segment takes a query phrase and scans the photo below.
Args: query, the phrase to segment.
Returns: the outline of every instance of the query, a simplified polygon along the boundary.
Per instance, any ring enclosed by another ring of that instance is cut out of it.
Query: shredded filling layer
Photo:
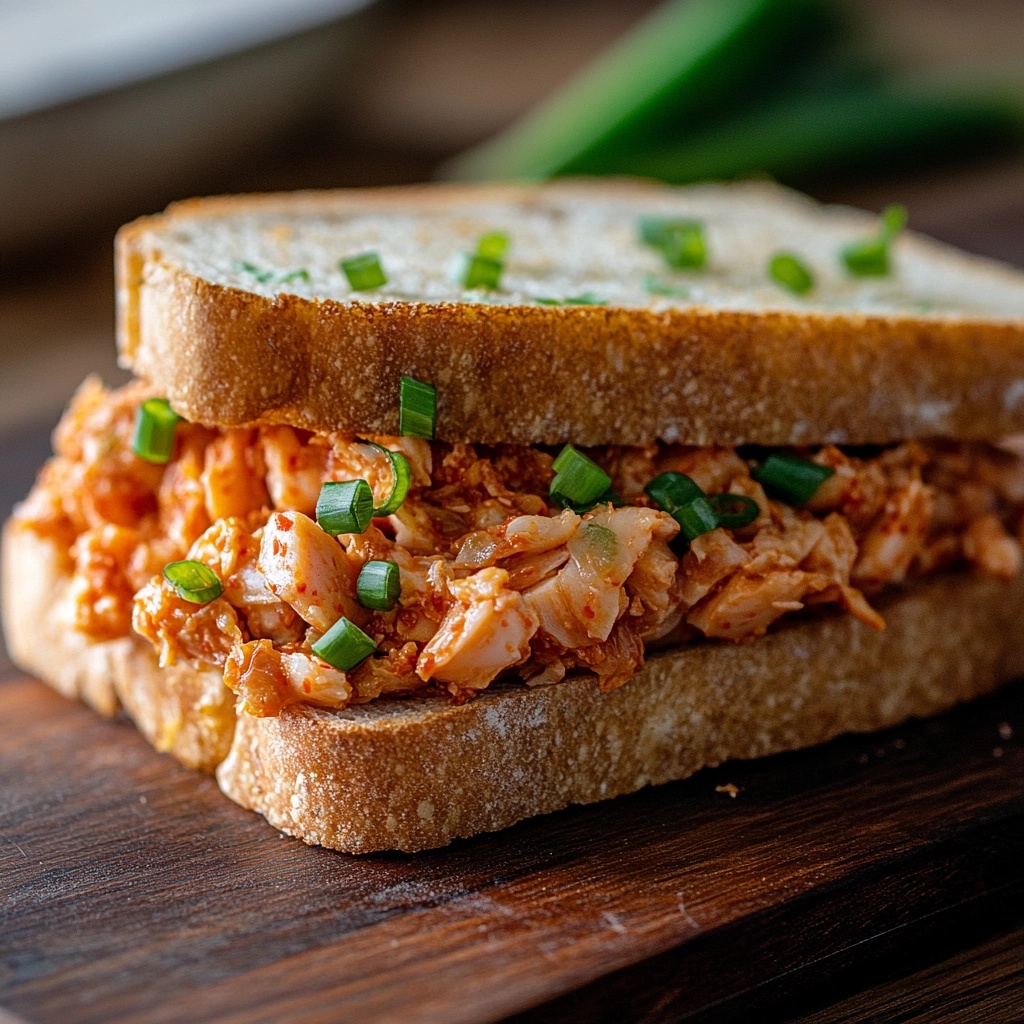
[[[591,450],[586,453],[610,475],[617,499],[580,514],[550,504],[553,451],[530,446],[449,444],[410,438],[316,435],[284,426],[219,430],[180,422],[168,464],[146,462],[132,452],[135,411],[153,391],[139,382],[113,392],[87,380],[55,432],[55,454],[17,515],[20,522],[69,550],[70,585],[60,614],[91,639],[101,641],[137,633],[152,643],[163,666],[182,660],[220,668],[246,713],[267,717],[296,702],[339,708],[388,695],[447,692],[460,701],[507,674],[533,685],[556,683],[572,670],[590,670],[605,691],[626,683],[643,665],[646,650],[700,639],[751,642],[783,617],[830,605],[880,630],[885,624],[868,599],[883,588],[958,565],[1007,580],[1020,573],[1024,535],[1024,459],[995,445],[929,441],[850,451],[829,445],[792,452],[834,471],[802,507],[771,499],[750,473],[757,454],[729,448],[658,445]],[[708,494],[741,495],[757,503],[757,517],[743,528],[713,528],[686,544],[676,520],[643,493],[648,481],[665,472],[685,473]],[[363,533],[331,536],[313,518],[323,482],[366,479],[378,508],[392,488],[391,460],[377,446],[404,453],[413,472],[409,491],[397,513],[374,519]],[[375,653],[345,673],[317,656],[312,647],[344,616],[377,644]],[[183,600],[163,575],[164,565],[187,557],[211,568],[222,583],[220,596],[202,605]],[[356,596],[360,568],[375,559],[398,565],[400,593],[392,610],[372,610]]]

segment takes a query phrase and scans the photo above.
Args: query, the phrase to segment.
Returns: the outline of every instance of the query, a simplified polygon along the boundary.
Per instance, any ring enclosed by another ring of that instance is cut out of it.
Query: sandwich
[[[192,200],[122,228],[116,244],[119,357],[136,379],[114,392],[87,379],[54,432],[55,454],[3,531],[4,628],[13,658],[51,685],[109,715],[124,710],[156,748],[215,776],[226,795],[306,842],[352,852],[427,849],[537,815],[667,782],[732,758],[753,758],[933,714],[989,691],[1024,669],[1024,459],[1007,439],[1024,428],[1024,274],[905,232],[899,207],[876,216],[817,203],[767,183],[672,188],[632,182],[572,182],[541,186],[438,186]]]

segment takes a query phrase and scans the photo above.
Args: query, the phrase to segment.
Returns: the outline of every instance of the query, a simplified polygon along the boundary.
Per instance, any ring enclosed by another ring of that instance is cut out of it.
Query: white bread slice
[[[996,439],[1024,428],[1024,274],[911,234],[899,237],[889,278],[849,278],[837,258],[843,244],[873,234],[877,219],[847,208],[825,207],[771,184],[713,185],[682,189],[628,182],[573,182],[539,186],[431,186],[192,200],[122,228],[117,244],[120,357],[123,363],[156,385],[183,415],[204,423],[282,422],[313,429],[397,433],[397,379],[405,373],[439,386],[439,437],[474,442],[641,444],[659,439],[697,444],[883,443],[918,436]],[[705,223],[711,256],[708,269],[691,273],[669,272],[658,254],[637,241],[636,224],[645,214],[695,218]],[[465,291],[447,276],[451,260],[492,229],[508,232],[512,244],[499,292]],[[780,249],[796,252],[814,271],[819,284],[807,298],[798,298],[770,282],[767,258]],[[368,250],[379,252],[390,283],[376,292],[352,292],[337,260]],[[607,305],[540,306],[536,297],[564,299],[590,292],[606,299]],[[686,298],[655,297],[643,289],[647,277],[688,291]],[[261,283],[242,263],[274,277]],[[302,269],[309,279],[275,280]]]
[[[220,786],[235,802],[263,813],[273,825],[305,841],[357,853],[395,849],[415,852],[577,803],[593,802],[690,775],[705,766],[805,747],[846,732],[874,730],[946,709],[1024,671],[1024,576],[1010,584],[962,573],[943,575],[880,601],[888,629],[878,633],[842,613],[790,624],[745,646],[709,642],[653,655],[636,679],[605,695],[590,676],[578,676],[550,686],[496,685],[462,707],[441,699],[382,700],[339,712],[313,708],[288,708],[277,718],[233,717],[229,692],[213,672],[159,669],[148,645],[139,638],[89,646],[50,615],[67,584],[66,568],[52,542],[9,522],[3,540],[4,627],[14,658],[68,696],[81,696],[110,714],[119,699],[150,741],[192,766],[216,769]]]
[[[122,706],[156,750],[169,752],[189,767],[212,771],[229,750],[234,726],[234,696],[223,684],[221,671],[180,664],[160,670],[151,644],[136,635],[95,643],[70,626],[62,612],[71,577],[68,556],[53,540],[42,537],[16,520],[8,520],[3,529],[0,574],[4,634],[12,659],[67,697],[81,699],[105,716],[115,714]]]

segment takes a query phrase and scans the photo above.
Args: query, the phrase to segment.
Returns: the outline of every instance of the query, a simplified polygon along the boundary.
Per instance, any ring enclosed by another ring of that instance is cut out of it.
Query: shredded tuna
[[[134,412],[150,391],[139,382],[112,393],[90,380],[82,388],[55,433],[55,452],[17,516],[68,551],[67,621],[95,641],[136,633],[152,643],[164,665],[183,660],[223,668],[225,681],[251,715],[274,715],[296,702],[341,707],[393,695],[446,691],[460,701],[507,675],[537,686],[557,684],[571,669],[592,672],[605,690],[624,684],[642,667],[648,648],[703,637],[726,642],[751,642],[786,618],[830,608],[883,629],[872,595],[948,567],[966,567],[1005,580],[1019,575],[1024,561],[1024,457],[992,445],[914,442],[852,452],[831,445],[794,452],[834,470],[804,508],[773,500],[751,474],[753,463],[735,449],[655,445],[601,449],[588,453],[610,473],[623,505],[601,504],[582,515],[549,505],[552,454],[540,448],[433,443],[416,438],[315,435],[285,426],[219,430],[179,423],[173,456],[165,467],[144,462],[131,452]],[[332,538],[312,518],[323,481],[365,478],[379,505],[392,487],[390,461],[376,444],[402,453],[410,462],[412,485],[402,508],[357,534]],[[685,543],[675,520],[644,496],[649,479],[668,471],[688,474],[705,492],[744,495],[758,505],[755,521],[736,530],[719,527]],[[312,646],[343,615],[366,631],[378,652],[346,673],[314,655]],[[203,606],[185,602],[161,576],[165,563],[187,557],[203,562],[222,580],[222,596]],[[370,611],[357,601],[356,579],[369,560],[392,560],[400,569],[399,603],[390,611]]]

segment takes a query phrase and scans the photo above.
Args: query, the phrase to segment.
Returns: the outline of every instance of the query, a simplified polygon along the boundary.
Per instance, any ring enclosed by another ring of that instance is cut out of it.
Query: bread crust
[[[695,444],[887,443],[921,435],[993,440],[1024,428],[1024,320],[968,316],[882,315],[820,309],[730,311],[696,306],[653,307],[494,305],[472,302],[346,302],[282,293],[275,298],[211,281],[187,271],[167,256],[159,240],[177,221],[250,211],[337,212],[359,207],[454,210],[461,199],[491,195],[525,204],[573,185],[536,189],[454,187],[369,190],[191,201],[123,228],[117,240],[121,361],[162,390],[185,417],[208,424],[285,423],[314,430],[394,434],[398,429],[396,394],[401,374],[435,383],[439,393],[438,436],[451,441],[532,443],[643,444],[658,440]],[[962,260],[966,270],[1024,295],[1024,278],[1005,268],[949,252],[921,239],[907,239],[917,259]],[[650,186],[621,185],[584,188],[587,196],[661,193]]]
[[[221,670],[181,663],[161,669],[151,645],[137,635],[95,643],[71,626],[64,615],[71,568],[67,553],[54,542],[14,519],[3,526],[0,573],[4,634],[12,659],[70,699],[81,699],[103,715],[111,716],[123,709],[157,750],[170,753],[187,766],[211,772],[225,757],[230,747],[235,721],[234,696],[223,684]]]
[[[1024,577],[1010,584],[960,573],[936,577],[880,602],[888,629],[876,633],[849,616],[836,614],[790,624],[748,645],[705,643],[653,655],[638,677],[611,693],[601,695],[593,678],[581,675],[547,687],[495,686],[462,707],[439,698],[381,701],[339,712],[307,707],[287,709],[277,718],[233,717],[233,699],[217,672],[159,668],[148,644],[138,638],[89,645],[52,615],[68,582],[68,567],[55,543],[14,522],[3,533],[4,626],[13,657],[69,697],[80,696],[108,715],[121,702],[150,741],[193,767],[214,768],[222,791],[241,805],[259,812],[280,829],[305,841],[356,853],[398,849],[411,852],[441,846],[458,837],[504,828],[523,818],[664,783],[733,758],[751,758],[819,743],[845,732],[874,730],[937,712],[981,694],[1024,670]]]

